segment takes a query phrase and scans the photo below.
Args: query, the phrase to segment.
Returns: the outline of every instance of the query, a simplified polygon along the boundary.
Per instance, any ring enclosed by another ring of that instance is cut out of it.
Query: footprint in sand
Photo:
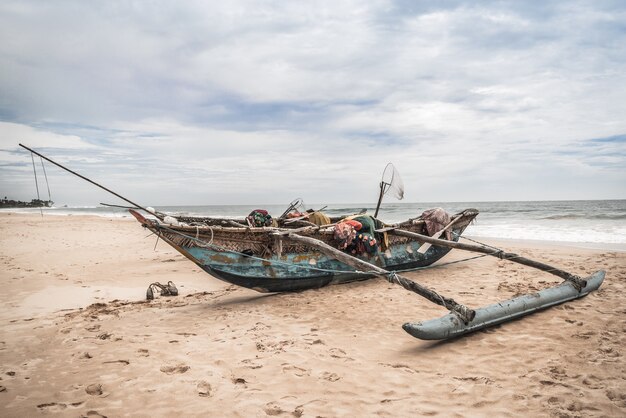
[[[331,357],[336,358],[344,358],[346,359],[351,360],[353,359],[347,356],[345,351],[339,348],[332,348],[328,350],[328,351]]]
[[[606,357],[612,358],[616,358],[621,357],[621,353],[619,351],[615,350],[611,347],[602,346],[597,350],[601,353]]]
[[[248,330],[248,332],[253,331],[263,331],[267,330],[271,328],[270,326],[261,322],[257,322],[255,325],[255,326]]]
[[[606,394],[607,398],[622,408],[626,407],[626,394],[624,393],[612,390],[608,390],[607,392],[606,390]]]
[[[266,414],[270,416],[275,416],[283,414],[287,412],[281,408],[275,403],[271,402],[267,404],[266,405],[263,409]]]
[[[305,376],[309,376],[311,371],[308,369],[303,368],[290,364],[284,363],[286,364],[282,364],[282,369],[283,373],[291,372],[292,373],[296,376],[301,377]]]
[[[77,408],[83,405],[85,403],[81,401],[79,402],[71,403],[69,404],[52,402],[50,403],[46,403],[37,405],[38,408],[43,411],[55,412],[59,412],[64,410],[68,408],[68,407],[73,408]]]
[[[562,380],[562,379],[567,377],[567,373],[566,369],[560,366],[550,366],[548,370],[552,378],[556,380]]]
[[[201,397],[211,397],[213,392],[213,390],[209,382],[204,381],[200,381],[197,385],[198,395]]]
[[[193,336],[197,336],[197,334],[195,333],[181,332],[183,333],[176,333],[176,335],[180,335],[186,337]]]
[[[180,365],[172,366],[161,366],[160,371],[169,375],[176,374],[181,374],[187,372],[190,368],[189,366],[182,364],[178,364]]]
[[[263,366],[259,364],[255,364],[252,359],[245,359],[240,362],[245,365],[244,366],[244,367],[252,369],[259,369],[263,367]]]
[[[578,332],[572,335],[573,339],[574,338],[585,340],[590,339],[592,336],[596,335],[596,332],[592,331],[587,331],[585,332]]]
[[[274,402],[269,402],[262,410],[269,416],[275,416],[279,415],[288,414],[288,412],[283,409]],[[301,405],[294,409],[294,411],[289,414],[295,417],[298,418],[302,416],[304,412],[303,406]]]
[[[91,384],[85,388],[86,393],[93,396],[99,396],[103,394],[103,388],[101,384]]]
[[[67,404],[53,402],[51,403],[46,403],[37,405],[37,409],[38,408],[43,411],[58,412],[63,410],[67,408]]]
[[[128,365],[131,363],[127,360],[114,360],[112,361],[104,361],[103,364],[111,364],[118,363],[126,365]]]
[[[7,392],[7,388],[4,386],[0,386],[0,393],[3,392]]]
[[[149,357],[149,350],[145,349],[138,349],[137,351],[139,356],[144,357]]]
[[[321,375],[323,379],[331,382],[335,382],[341,379],[341,377],[335,373],[325,372]]]
[[[591,389],[600,389],[604,386],[603,381],[594,375],[590,375],[586,377],[582,380],[583,384]]]
[[[87,412],[86,415],[81,415],[80,418],[108,418],[107,416],[103,415],[98,412],[94,410],[91,410]]]

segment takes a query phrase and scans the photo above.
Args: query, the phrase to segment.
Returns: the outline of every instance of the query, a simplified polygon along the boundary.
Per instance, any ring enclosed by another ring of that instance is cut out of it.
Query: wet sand
[[[266,295],[228,285],[208,275],[163,243],[150,236],[135,221],[92,217],[2,214],[0,218],[0,288],[0,416],[147,416],[323,416],[540,416],[553,417],[626,416],[626,311],[624,293],[626,285],[626,253],[604,249],[584,249],[558,245],[524,246],[523,242],[484,241],[584,276],[604,268],[608,276],[600,290],[582,299],[452,341],[435,343],[416,340],[402,330],[402,323],[443,316],[446,311],[401,288],[379,279],[290,294]],[[406,274],[411,278],[474,308],[559,283],[555,276],[491,257]],[[152,282],[175,281],[181,296],[145,302],[146,287]],[[475,256],[471,253],[456,252],[444,257],[443,262]]]

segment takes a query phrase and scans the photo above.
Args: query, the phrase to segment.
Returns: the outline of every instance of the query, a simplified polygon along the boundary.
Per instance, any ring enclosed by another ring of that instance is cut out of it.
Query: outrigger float
[[[451,311],[443,317],[426,321],[404,323],[403,329],[416,338],[427,340],[440,340],[456,337],[515,319],[546,308],[580,298],[598,289],[604,280],[605,271],[597,271],[585,279],[552,266],[492,247],[458,242],[462,233],[478,214],[476,209],[467,209],[453,216],[450,221],[435,233],[428,234],[424,216],[389,225],[372,216],[376,228],[372,233],[382,245],[372,253],[353,254],[338,249],[334,230],[344,217],[331,218],[328,225],[315,225],[302,218],[288,219],[283,216],[294,207],[292,204],[275,225],[257,227],[242,220],[207,217],[188,217],[167,215],[139,205],[19,143],[28,151],[116,196],[130,204],[129,210],[139,223],[208,273],[224,281],[261,292],[281,292],[298,291],[377,277],[383,277]],[[477,309],[473,309],[403,276],[399,273],[429,267],[453,249],[481,253],[542,270],[562,278],[564,282],[556,286]],[[376,214],[383,196],[393,180],[386,181],[384,174]]]

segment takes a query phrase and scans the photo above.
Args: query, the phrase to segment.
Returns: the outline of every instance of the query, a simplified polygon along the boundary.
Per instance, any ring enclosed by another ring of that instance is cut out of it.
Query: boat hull
[[[372,272],[362,272],[309,246],[291,242],[287,236],[281,234],[284,229],[202,227],[165,225],[154,220],[150,220],[131,210],[139,222],[212,276],[229,283],[261,292],[290,292],[323,287],[332,284],[338,284],[369,279],[378,275]],[[364,254],[355,256],[384,270],[399,272],[427,267],[439,260],[449,252],[450,248],[434,245],[425,251],[419,251],[423,244],[414,239],[390,236],[385,251],[378,250],[373,254]],[[451,229],[453,240],[457,241],[465,229],[478,213],[471,208],[457,215],[459,221]],[[332,240],[332,235],[327,232],[309,236],[322,240]],[[420,228],[419,224],[408,220],[401,228]]]
[[[193,247],[178,247],[177,249],[208,273],[217,278],[232,284],[262,292],[290,292],[323,287],[332,284],[338,284],[369,279],[377,275],[354,271],[352,267],[316,251],[263,258],[248,256],[232,252],[220,252],[209,248]],[[411,242],[406,244],[392,246],[384,253],[379,253],[372,257],[364,256],[359,257],[368,262],[391,271],[413,270],[429,266],[446,255],[451,249],[433,246],[424,255],[418,252],[421,243]]]

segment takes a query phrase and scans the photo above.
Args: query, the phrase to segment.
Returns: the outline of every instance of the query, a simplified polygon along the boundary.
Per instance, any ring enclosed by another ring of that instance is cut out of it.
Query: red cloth
[[[342,221],[342,223],[345,223],[350,225],[354,227],[354,229],[358,231],[359,230],[362,228],[362,224],[359,222],[355,220],[349,219]]]
[[[429,236],[433,236],[434,234],[441,230],[450,223],[451,219],[450,215],[442,208],[434,208],[426,211],[422,213],[421,217],[425,222],[427,232]],[[450,240],[451,237],[450,230],[446,230],[445,233],[446,239]]]

